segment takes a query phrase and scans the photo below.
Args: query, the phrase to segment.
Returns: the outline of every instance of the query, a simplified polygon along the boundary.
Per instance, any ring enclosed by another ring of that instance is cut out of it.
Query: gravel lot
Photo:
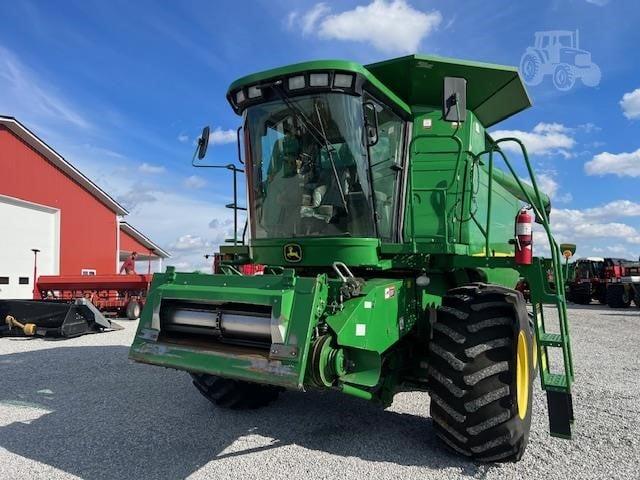
[[[135,323],[121,320],[124,330],[60,341],[0,338],[0,479],[51,479],[74,478],[100,479],[213,478],[421,478],[640,478],[637,461],[640,456],[640,309],[620,310],[592,306],[570,308],[574,357],[577,375],[574,393],[576,420],[574,441],[553,440],[547,433],[546,402],[538,390],[529,447],[521,463],[489,466],[470,463],[443,450],[436,441],[428,414],[429,399],[427,393],[401,393],[390,409],[382,410],[361,400],[330,392],[309,394],[288,392],[271,408],[248,412],[233,412],[216,409],[197,393],[186,373],[130,363],[126,351],[135,330]]]

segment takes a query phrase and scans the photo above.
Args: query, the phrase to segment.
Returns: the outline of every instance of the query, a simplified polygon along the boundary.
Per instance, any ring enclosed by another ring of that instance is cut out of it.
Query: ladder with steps
[[[511,262],[511,267],[519,270],[522,276],[528,280],[533,308],[534,325],[542,390],[546,391],[551,435],[562,438],[571,438],[571,428],[574,418],[571,388],[574,378],[564,286],[565,282],[565,273],[562,268],[560,248],[551,233],[549,221],[529,158],[524,144],[518,138],[504,138],[494,142],[491,148],[476,157],[489,154],[488,167],[489,178],[492,178],[494,163],[494,153],[500,155],[545,231],[549,242],[551,253],[551,269],[553,273],[555,289],[551,287],[547,277],[547,263],[536,256],[531,265],[515,265]],[[504,152],[500,149],[499,145],[506,142],[514,142],[520,147],[535,195],[530,196]],[[491,189],[489,189],[485,257],[487,263],[504,263],[498,259],[489,255],[489,229],[491,218]],[[557,312],[558,324],[555,331],[547,330],[544,305],[554,307]],[[552,364],[549,353],[559,348],[561,355],[561,365]]]

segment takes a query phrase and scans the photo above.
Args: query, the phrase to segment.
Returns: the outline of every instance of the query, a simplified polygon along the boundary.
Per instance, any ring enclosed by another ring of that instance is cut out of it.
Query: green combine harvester
[[[364,66],[348,61],[318,61],[296,64],[243,77],[231,85],[226,98],[243,121],[238,133],[239,164],[222,165],[233,172],[235,195],[237,175],[246,173],[247,207],[231,202],[236,222],[235,236],[220,247],[221,274],[179,273],[171,267],[154,277],[129,356],[135,361],[188,371],[201,394],[222,408],[257,408],[275,401],[282,390],[332,389],[388,407],[399,390],[427,390],[435,434],[452,450],[477,461],[514,461],[523,457],[530,430],[534,380],[539,370],[542,388],[546,391],[551,435],[570,439],[573,414],[571,391],[573,376],[560,250],[549,229],[550,198],[539,190],[524,145],[516,138],[493,139],[486,129],[532,105],[516,68],[429,56],[413,55]],[[551,246],[551,261],[531,256],[531,218],[543,226]],[[522,149],[520,170],[528,171],[529,183],[523,182],[502,148],[508,141]],[[513,289],[521,277],[529,283],[533,314],[529,314],[521,293]],[[242,264],[264,264],[264,275],[241,275]],[[205,128],[196,153],[201,160],[205,156],[209,130]],[[552,327],[545,325],[544,305],[557,310]],[[244,233],[238,230],[238,210],[248,211]],[[552,264],[554,285],[546,279]]]

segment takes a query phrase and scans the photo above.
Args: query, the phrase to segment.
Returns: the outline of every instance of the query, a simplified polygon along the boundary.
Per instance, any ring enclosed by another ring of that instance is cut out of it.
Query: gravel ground
[[[400,393],[390,409],[382,410],[361,400],[330,392],[307,394],[287,391],[274,406],[259,411],[235,412],[216,409],[197,393],[186,373],[130,363],[126,351],[135,330],[135,323],[122,320],[125,330],[60,341],[0,338],[0,479],[51,479],[74,478],[100,479],[247,478],[421,478],[640,478],[637,461],[640,456],[640,309],[615,310],[592,306],[569,308],[577,377],[574,392],[576,419],[574,441],[553,440],[547,433],[546,403],[540,391],[536,393],[529,447],[522,461],[516,464],[478,465],[445,452],[436,441],[428,414],[429,396],[425,393]]]

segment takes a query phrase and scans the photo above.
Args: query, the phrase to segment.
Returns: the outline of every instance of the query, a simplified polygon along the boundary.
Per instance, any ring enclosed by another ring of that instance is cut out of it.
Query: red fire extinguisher
[[[532,263],[532,246],[533,242],[532,229],[532,223],[533,219],[526,209],[521,209],[515,220],[515,263],[517,264],[528,265]]]

